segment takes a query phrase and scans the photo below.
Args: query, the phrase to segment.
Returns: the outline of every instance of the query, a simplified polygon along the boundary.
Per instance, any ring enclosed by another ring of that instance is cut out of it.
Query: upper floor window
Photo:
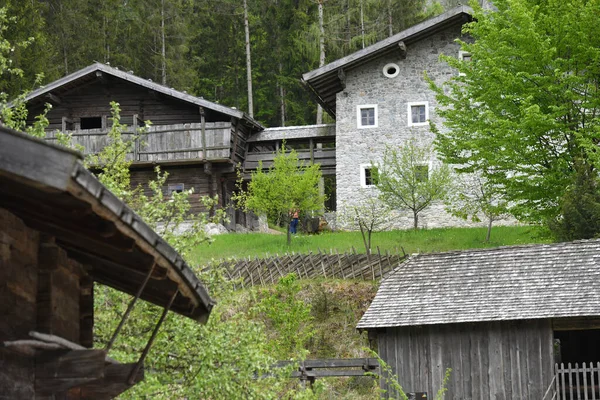
[[[100,116],[95,116],[91,117],[81,117],[80,120],[80,130],[96,129],[100,129],[103,127],[102,124],[102,117]]]
[[[182,193],[184,190],[184,184],[182,183],[177,183],[173,184],[168,184],[167,193],[169,195],[173,194],[174,193]]]
[[[378,126],[378,120],[377,105],[358,105],[357,108],[357,128],[370,128]]]
[[[470,62],[471,60],[471,53],[464,51],[460,50],[458,56],[459,60],[467,62]],[[460,76],[465,76],[465,74],[463,73],[459,73]]]
[[[379,174],[377,166],[369,164],[361,164],[360,169],[361,187],[372,187],[377,185],[379,181]]]
[[[408,126],[416,126],[427,125],[429,119],[428,102],[412,102],[408,104],[407,108],[408,116]]]

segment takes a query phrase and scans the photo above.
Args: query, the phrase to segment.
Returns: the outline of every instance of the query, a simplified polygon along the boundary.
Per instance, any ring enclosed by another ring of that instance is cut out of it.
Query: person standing
[[[292,217],[290,224],[290,232],[291,234],[295,234],[297,233],[297,229],[299,218],[299,210],[296,209],[296,210],[291,211],[290,214]]]

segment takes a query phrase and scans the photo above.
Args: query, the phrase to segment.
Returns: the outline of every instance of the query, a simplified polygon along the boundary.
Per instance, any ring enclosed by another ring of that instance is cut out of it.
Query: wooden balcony
[[[232,159],[232,150],[235,145],[235,133],[230,122],[216,122],[212,123],[190,123],[170,125],[152,125],[135,142],[131,149],[127,154],[127,159],[137,164],[168,163],[179,163],[205,161],[226,161]],[[72,135],[73,144],[83,146],[85,155],[98,153],[109,144],[108,136],[109,128],[104,128],[66,131],[65,132]],[[134,133],[141,124],[134,118],[134,123],[127,128],[122,135],[124,140],[133,140]],[[48,132],[46,138],[49,142],[56,143],[56,132]]]

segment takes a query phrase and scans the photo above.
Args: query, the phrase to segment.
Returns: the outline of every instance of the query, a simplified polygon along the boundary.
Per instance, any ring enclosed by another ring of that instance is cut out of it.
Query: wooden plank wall
[[[200,115],[198,106],[160,95],[139,86],[108,77],[108,85],[94,79],[90,84],[84,84],[70,93],[60,95],[61,104],[53,106],[47,115],[50,123],[49,130],[62,129],[62,117],[77,118],[84,116],[98,116],[103,115],[110,116],[110,102],[115,101],[119,103],[121,108],[121,116],[138,114],[141,120],[150,120],[155,125],[167,125],[191,122],[200,122]],[[32,119],[42,111],[42,105],[30,109],[29,118]],[[215,122],[210,118],[211,114],[207,114],[207,122]]]
[[[388,328],[377,333],[379,354],[393,369],[399,378],[399,382],[406,392],[415,392],[426,391],[432,399],[440,388],[447,368],[452,369],[445,398],[466,400],[541,399],[553,379],[553,331],[549,320],[536,320],[532,321],[514,321],[487,323],[435,325],[416,327]],[[387,385],[382,380],[382,388],[387,389]]]

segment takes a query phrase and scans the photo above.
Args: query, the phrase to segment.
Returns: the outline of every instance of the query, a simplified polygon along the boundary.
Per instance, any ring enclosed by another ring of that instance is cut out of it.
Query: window
[[[81,117],[80,120],[80,129],[82,130],[95,129],[101,129],[102,127],[102,117],[98,116],[94,116],[96,117]]]
[[[429,167],[428,165],[419,165],[415,166],[415,177],[417,182],[424,182],[428,181]]]
[[[388,78],[394,78],[399,75],[400,71],[399,67],[397,64],[393,63],[389,63],[384,66],[383,71],[384,76]]]
[[[378,126],[377,105],[358,105],[357,108],[357,124],[358,128],[370,128]]]
[[[469,52],[463,51],[459,51],[459,60],[469,62],[471,61],[471,55]]]
[[[362,187],[372,187],[378,184],[379,177],[378,168],[370,164],[363,164],[360,166],[361,184]]]
[[[168,184],[167,193],[169,195],[170,195],[175,192],[176,193],[182,193],[184,190],[184,184],[182,183],[177,183],[175,184]]]
[[[428,102],[413,102],[408,104],[408,126],[416,126],[427,125],[429,119],[428,106]]]
[[[459,53],[458,59],[462,61],[469,62],[471,61],[471,54],[468,52],[460,50]],[[465,76],[465,74],[463,73],[459,73],[459,76]]]

